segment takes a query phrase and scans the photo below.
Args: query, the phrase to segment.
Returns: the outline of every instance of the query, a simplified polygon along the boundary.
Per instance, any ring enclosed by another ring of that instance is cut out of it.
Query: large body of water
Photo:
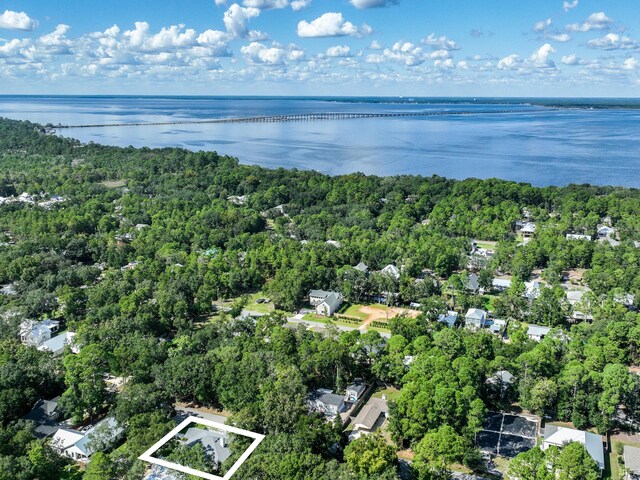
[[[182,147],[193,150],[208,150],[237,157],[241,163],[275,167],[310,169],[333,175],[354,172],[381,175],[417,174],[428,176],[435,174],[457,179],[494,177],[542,185],[562,185],[578,183],[640,187],[640,100],[446,99],[356,98],[137,97],[0,96],[0,116],[46,123],[72,125],[171,122],[271,115],[337,112],[379,113],[436,112],[462,112],[475,114],[262,123],[235,123],[129,126],[59,129],[59,134],[81,140],[119,146]]]

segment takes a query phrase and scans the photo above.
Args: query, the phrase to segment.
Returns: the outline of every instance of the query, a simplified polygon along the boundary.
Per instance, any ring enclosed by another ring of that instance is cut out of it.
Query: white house
[[[366,390],[366,386],[365,382],[361,379],[356,379],[353,383],[346,388],[345,401],[351,403],[355,403],[359,401]]]
[[[487,323],[487,312],[480,309],[472,308],[467,311],[465,318],[465,326],[478,329],[485,327]]]
[[[598,237],[603,238],[609,237],[615,234],[616,230],[613,228],[609,226],[600,226],[597,231]]]
[[[504,291],[510,288],[511,286],[511,280],[509,279],[504,279],[495,278],[492,282],[492,286],[494,290],[500,291]]]
[[[577,442],[582,444],[593,459],[599,466],[601,471],[604,470],[605,463],[604,458],[604,451],[602,437],[593,433],[562,427],[548,425],[545,429],[545,433],[542,446],[542,450],[546,450],[553,445],[562,448],[566,443]]]
[[[529,238],[533,236],[535,234],[536,230],[536,225],[530,222],[528,222],[524,224],[520,230],[520,232],[523,236],[525,238]]]
[[[37,347],[51,338],[51,334],[57,332],[59,328],[59,322],[57,321],[47,319],[40,322],[31,320],[27,320],[21,323],[19,333],[20,339],[23,344]]]
[[[543,340],[547,334],[551,331],[550,327],[534,325],[529,325],[528,327],[527,334],[528,338],[537,342],[539,342]]]
[[[341,294],[337,292],[331,292],[320,290],[312,290],[309,294],[309,302],[315,308],[317,315],[331,316],[339,309],[343,302],[343,298]]]
[[[396,280],[400,279],[400,270],[394,265],[390,264],[386,266],[381,270],[381,273],[389,276]]]
[[[362,262],[359,263],[359,264],[354,267],[354,269],[358,270],[365,274],[368,273],[368,266]]]
[[[532,300],[539,297],[541,292],[541,283],[535,280],[531,282],[525,282],[525,290],[524,295],[527,299]]]
[[[310,411],[322,413],[327,416],[333,417],[345,410],[344,397],[340,395],[334,394],[332,390],[320,388],[313,392],[309,395],[308,402]]]
[[[60,454],[79,462],[87,463],[92,455],[96,451],[94,446],[97,442],[101,445],[108,445],[113,443],[120,435],[124,429],[118,425],[117,421],[113,417],[108,417],[86,431],[82,432],[75,430],[60,428],[54,435],[51,441],[51,447]]]
[[[41,351],[48,351],[52,352],[54,356],[58,356],[62,354],[66,345],[70,346],[73,353],[79,353],[79,348],[75,345],[73,340],[77,333],[67,331],[60,334],[44,342],[36,348]]]
[[[624,459],[625,469],[628,472],[625,478],[627,480],[636,480],[640,479],[640,448],[626,445],[624,446],[623,455]]]

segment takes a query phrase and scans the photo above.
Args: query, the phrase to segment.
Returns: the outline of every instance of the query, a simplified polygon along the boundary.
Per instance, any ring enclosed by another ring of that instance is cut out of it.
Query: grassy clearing
[[[382,398],[382,395],[386,395],[387,401],[394,401],[398,399],[400,395],[400,390],[396,389],[392,387],[385,388],[381,388],[372,394],[372,398]]]
[[[495,301],[499,298],[495,295],[485,295],[483,299],[484,300],[483,304],[483,308],[488,311],[493,311],[495,308]]]
[[[123,179],[119,180],[114,180],[104,181],[100,183],[105,187],[110,189],[119,188],[126,186],[127,182],[126,180]]]
[[[266,314],[270,313],[274,311],[274,306],[272,302],[268,303],[257,303],[258,298],[267,298],[266,295],[261,292],[258,292],[250,295],[249,302],[245,308],[246,310],[253,311]]]
[[[352,328],[352,329],[356,329],[360,326],[357,324],[351,323],[332,318],[319,315],[312,313],[310,313],[305,315],[302,319],[304,321],[317,322],[322,323],[328,325],[333,325]]]
[[[510,464],[510,460],[502,457],[497,457],[493,460],[494,462],[497,470],[503,473],[506,473],[508,469]]]
[[[491,241],[477,241],[475,242],[478,247],[478,248],[482,248],[492,250],[496,248],[497,244],[497,242]]]
[[[367,319],[368,315],[368,314],[361,312],[360,310],[363,306],[364,305],[360,305],[356,304],[357,305],[350,305],[345,311],[341,311],[340,313],[351,317],[355,317],[360,319],[363,321]]]

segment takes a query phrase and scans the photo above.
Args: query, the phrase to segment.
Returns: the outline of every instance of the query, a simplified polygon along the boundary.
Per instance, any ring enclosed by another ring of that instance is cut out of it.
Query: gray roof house
[[[636,480],[640,479],[640,448],[626,445],[625,444],[623,453],[625,468],[627,474],[624,480]]]
[[[343,298],[341,294],[336,292],[330,292],[320,303],[315,306],[316,314],[324,316],[331,316],[339,309],[343,302]]]
[[[542,450],[547,450],[549,446],[554,445],[560,448],[568,443],[577,442],[582,444],[593,459],[599,466],[601,471],[604,470],[605,462],[603,443],[602,436],[593,433],[562,427],[547,425],[545,428],[545,432],[542,446]]]
[[[332,292],[321,290],[311,290],[309,293],[309,303],[314,307],[318,305],[324,301]]]
[[[222,463],[232,455],[228,445],[229,443],[228,434],[224,432],[192,427],[187,430],[184,434],[180,436],[181,440],[188,446],[192,446],[198,443],[202,444],[206,453],[213,457],[218,464]]]
[[[320,388],[311,393],[308,398],[309,408],[311,412],[318,412],[330,417],[333,417],[345,410],[344,397],[340,395],[334,394],[332,390]]]
[[[478,292],[479,288],[479,280],[478,276],[474,273],[471,274],[467,276],[466,284],[464,285],[465,289],[471,292]]]
[[[359,264],[354,267],[354,269],[358,270],[366,274],[367,272],[368,274],[368,266],[362,262],[359,263]]]
[[[77,333],[65,331],[58,335],[45,341],[37,347],[38,350],[43,351],[48,351],[52,352],[54,356],[58,356],[62,354],[66,345],[70,346],[73,353],[78,353],[79,349],[74,343],[74,338]]]
[[[381,416],[387,417],[388,411],[388,406],[386,400],[379,398],[371,398],[367,403],[360,411],[353,422],[354,428],[356,430],[368,432],[372,432],[378,423]]]
[[[58,427],[57,423],[59,416],[58,403],[60,398],[59,396],[49,400],[39,399],[30,412],[21,418],[34,422],[36,425],[33,435],[40,439],[48,437],[57,431],[59,427]]]
[[[400,270],[394,265],[390,264],[386,266],[381,270],[381,273],[389,276],[396,280],[400,279]]]
[[[467,311],[465,318],[465,326],[478,329],[486,326],[487,322],[486,315],[487,315],[486,311],[480,309],[472,308]]]
[[[547,334],[551,331],[550,327],[534,325],[530,324],[527,330],[527,335],[529,339],[539,342],[543,340]]]

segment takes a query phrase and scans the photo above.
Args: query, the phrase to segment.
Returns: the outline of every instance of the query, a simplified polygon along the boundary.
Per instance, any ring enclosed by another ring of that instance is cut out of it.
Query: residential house
[[[479,329],[485,327],[487,324],[487,312],[480,309],[472,308],[467,311],[465,318],[465,326],[472,328]]]
[[[505,279],[495,278],[492,282],[492,288],[497,291],[504,291],[510,288],[511,286],[511,280],[509,279]]]
[[[519,232],[521,233],[524,238],[531,238],[536,232],[537,227],[534,223],[528,222],[522,226],[522,227]]]
[[[367,387],[363,379],[356,379],[353,383],[346,388],[345,401],[351,403],[355,403],[359,401],[362,397],[365,392]]]
[[[59,396],[49,400],[39,399],[30,412],[21,418],[25,420],[31,421],[35,423],[34,436],[40,439],[46,438],[56,432],[59,428],[57,422],[59,418],[60,412],[58,408],[58,403],[60,398]]]
[[[114,443],[124,430],[113,417],[108,417],[98,423],[86,431],[80,431],[62,428],[58,429],[51,440],[51,447],[61,455],[66,456],[76,461],[84,463],[88,462],[91,456],[95,451],[94,443],[98,440],[100,445],[109,445]]]
[[[367,434],[375,432],[388,416],[388,406],[386,400],[379,398],[371,398],[361,410],[353,421],[354,430],[348,438],[353,439],[357,438],[363,434]]]
[[[600,226],[597,231],[598,236],[599,238],[603,238],[610,237],[616,233],[616,231],[613,227],[607,226]]]
[[[15,289],[15,284],[8,284],[0,287],[0,294],[6,296],[12,296],[17,294],[16,287]]]
[[[497,371],[494,375],[486,380],[486,383],[494,388],[499,391],[501,397],[503,397],[506,391],[515,383],[516,379],[510,372],[505,370],[500,370],[502,371]]]
[[[339,309],[343,302],[343,298],[341,294],[337,292],[329,292],[321,290],[312,290],[309,295],[309,301],[312,306],[314,306],[317,314],[325,316],[331,316]]]
[[[550,327],[534,325],[530,324],[528,327],[527,334],[528,338],[534,341],[539,342],[543,340],[547,334],[551,331]]]
[[[539,297],[541,292],[541,283],[535,280],[531,282],[525,282],[525,290],[524,295],[527,299],[531,301],[534,299]]]
[[[330,245],[336,248],[340,248],[342,246],[341,242],[334,240],[327,240],[325,243],[325,244]]]
[[[394,265],[390,264],[386,266],[381,270],[381,274],[387,275],[391,277],[397,281],[400,277],[400,270]]]
[[[66,345],[70,345],[72,353],[79,353],[79,348],[75,345],[73,340],[77,333],[66,331],[44,342],[36,348],[41,351],[48,351],[52,352],[54,356],[58,356],[63,354]]]
[[[52,334],[58,331],[59,327],[59,322],[57,321],[47,319],[39,322],[31,320],[27,320],[21,323],[19,333],[20,340],[23,344],[37,347],[51,338]]]
[[[454,311],[448,311],[447,314],[440,314],[438,318],[438,322],[445,324],[449,327],[453,327],[457,321],[458,317],[458,313]]]
[[[488,322],[489,324],[489,331],[494,334],[498,335],[502,334],[505,330],[506,324],[506,320],[500,319],[495,319],[490,322]]]
[[[231,456],[231,451],[229,448],[229,440],[227,432],[192,427],[178,437],[185,445],[191,447],[199,443],[202,445],[206,453],[215,460],[218,465],[222,463]]]
[[[605,462],[603,443],[601,436],[593,433],[562,427],[547,425],[545,428],[545,433],[542,446],[542,450],[546,450],[553,445],[562,448],[566,443],[577,442],[582,444],[593,459],[599,466],[601,471],[604,470]]]
[[[466,290],[473,293],[477,293],[479,290],[479,279],[477,274],[473,273],[469,275],[468,275],[464,286]]]
[[[640,480],[640,448],[626,445],[624,447],[623,454],[625,469],[627,473],[625,477],[624,476],[625,480]]]
[[[344,401],[344,397],[340,395],[334,394],[332,390],[328,389],[320,388],[310,394],[308,400],[309,408],[311,412],[318,412],[328,416],[333,417],[344,411],[346,408]]]
[[[368,266],[362,262],[361,262],[353,268],[360,271],[365,274],[369,273],[368,272]]]
[[[571,305],[575,305],[576,304],[582,300],[582,298],[586,292],[585,290],[570,290],[566,292],[566,296],[568,301]]]

